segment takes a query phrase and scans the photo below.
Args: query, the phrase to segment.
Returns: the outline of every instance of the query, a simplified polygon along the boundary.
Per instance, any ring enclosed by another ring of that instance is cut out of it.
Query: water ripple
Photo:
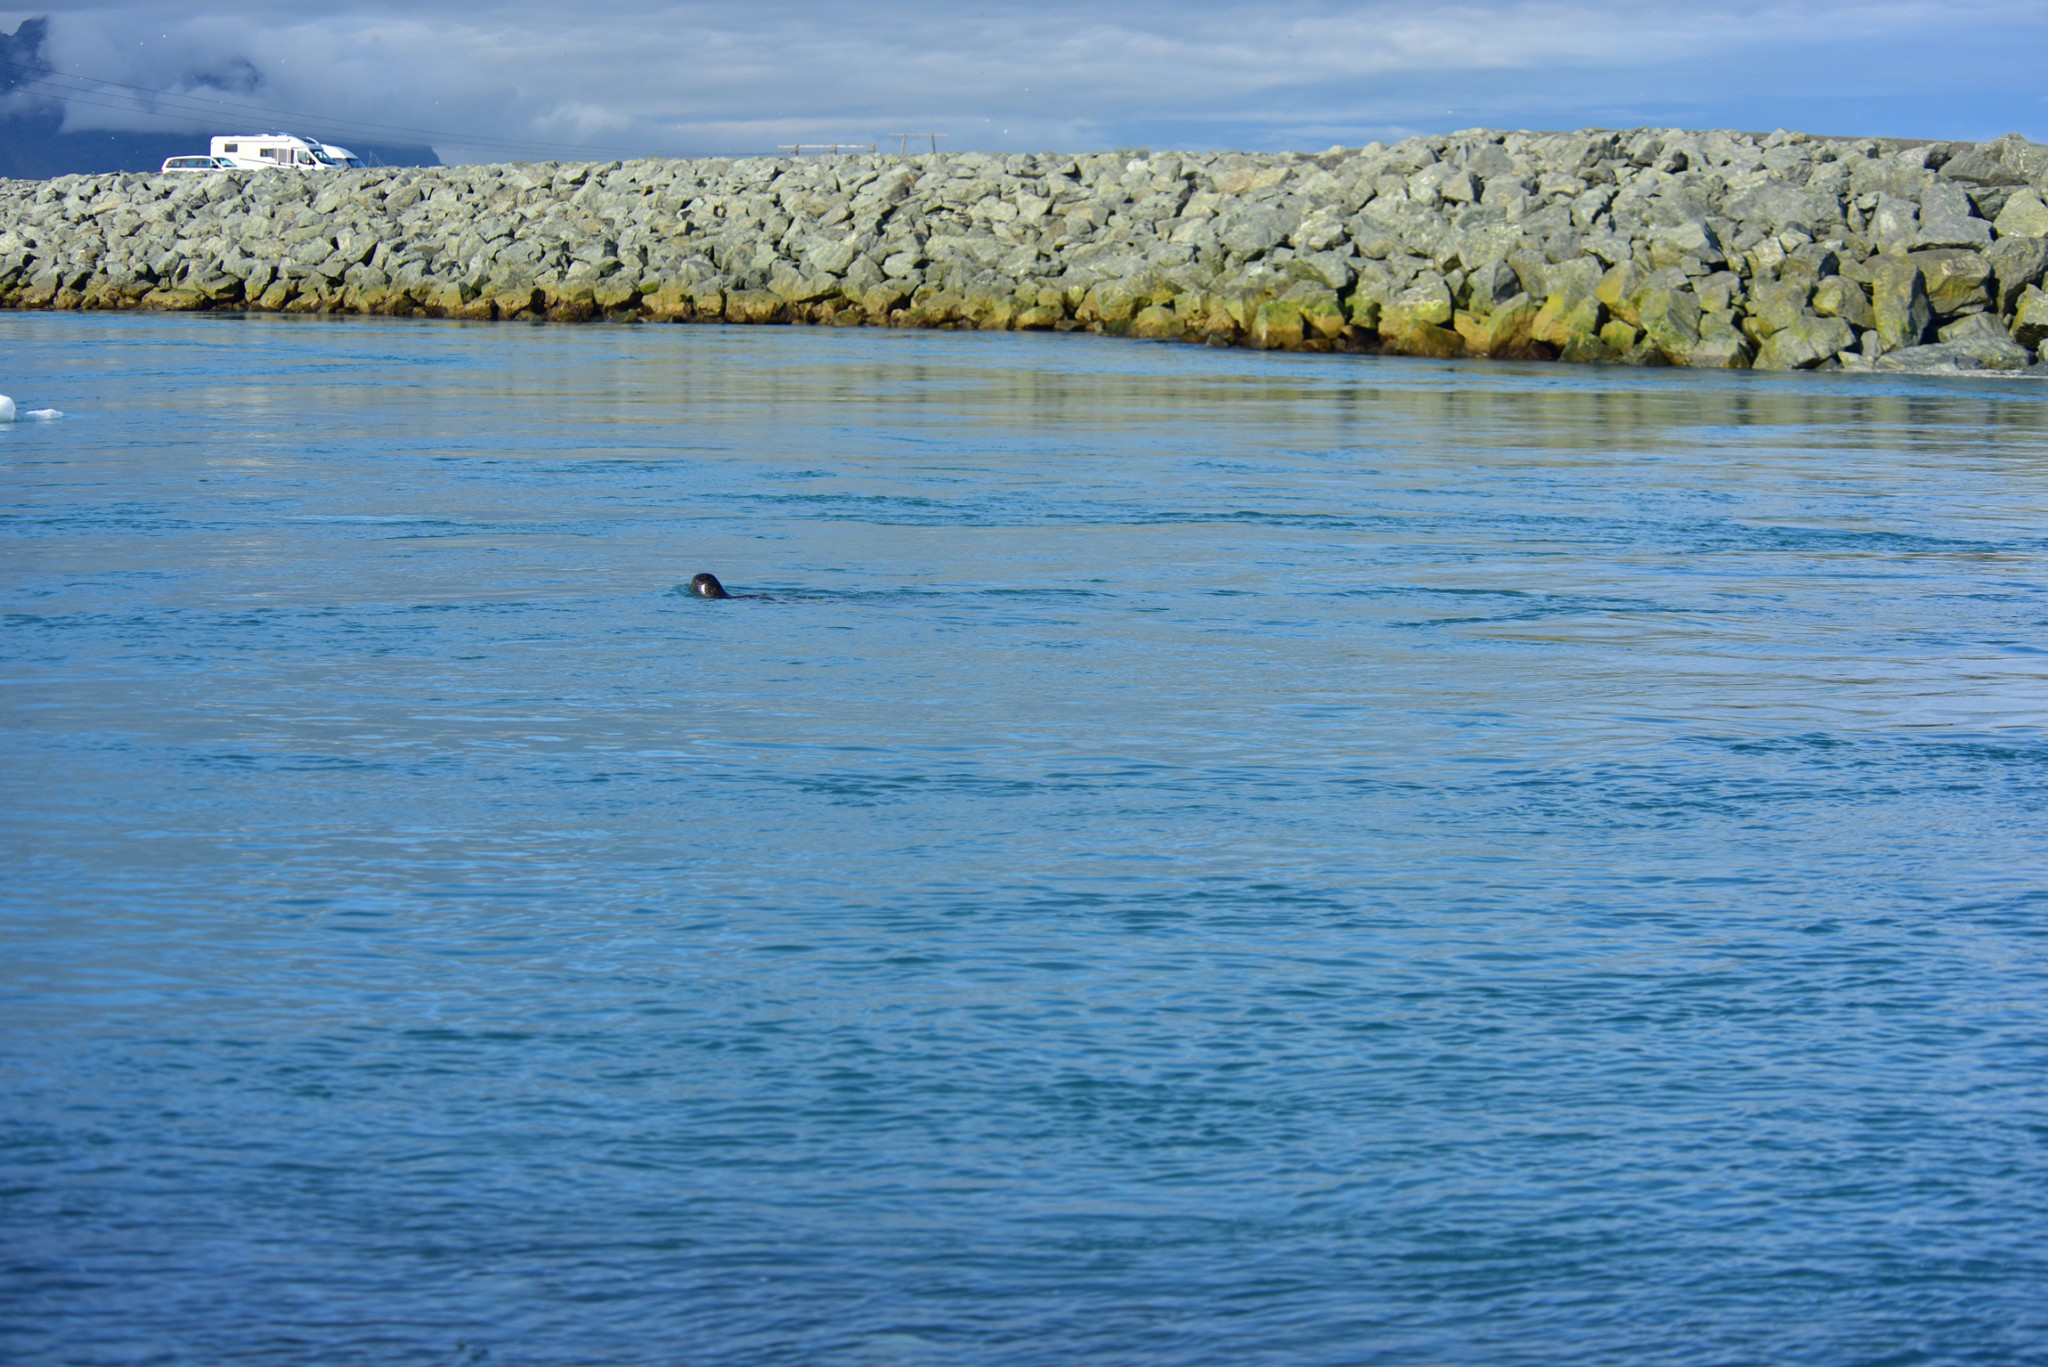
[[[0,887],[0,1358],[36,1362],[441,1362],[2018,1363],[2046,1349],[2048,961],[2047,393],[2035,386],[1899,378],[1726,376],[1234,353],[1060,339],[799,329],[477,328],[405,320],[0,316],[6,355],[75,418],[0,441],[0,770],[8,875]],[[706,568],[744,597],[710,604],[685,589]]]

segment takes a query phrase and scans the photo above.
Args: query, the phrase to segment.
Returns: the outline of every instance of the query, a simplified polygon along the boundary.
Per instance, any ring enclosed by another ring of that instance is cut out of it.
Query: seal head
[[[705,572],[701,572],[694,575],[690,583],[690,590],[694,595],[710,599],[725,599],[731,596],[725,589],[715,575]]]

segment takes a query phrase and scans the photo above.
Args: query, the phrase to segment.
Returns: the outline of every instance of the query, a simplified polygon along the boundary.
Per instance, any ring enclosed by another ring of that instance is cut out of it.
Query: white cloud
[[[565,143],[619,152],[762,151],[790,141],[862,140],[927,128],[951,134],[950,147],[1100,146],[1120,142],[1292,145],[1483,122],[1556,127],[1591,122],[1713,122],[1758,128],[1839,114],[1840,132],[1874,116],[1929,123],[2006,115],[2007,127],[2040,119],[2024,57],[2048,44],[2048,6],[1984,0],[1963,11],[1907,0],[1887,4],[1673,3],[1669,0],[1477,0],[1422,9],[1408,2],[1173,5],[1010,1],[969,9],[923,0],[868,5],[608,2],[572,8],[523,0],[400,5],[336,0],[318,7],[223,0],[177,7],[116,2],[69,4],[52,19],[49,57],[63,71],[191,94],[244,59],[265,77],[256,93],[219,96],[277,111],[273,118],[222,103],[185,126],[297,125],[345,139],[433,142],[448,158],[503,158],[519,143],[533,156]],[[157,127],[194,105],[122,95],[104,87],[69,110],[72,127]]]

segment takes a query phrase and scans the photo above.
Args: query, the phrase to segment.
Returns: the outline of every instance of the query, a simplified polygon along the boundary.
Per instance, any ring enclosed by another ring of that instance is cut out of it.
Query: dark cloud
[[[948,148],[1086,148],[1125,145],[1312,147],[1481,124],[1549,128],[1654,123],[1935,136],[1985,136],[2012,129],[2048,137],[2034,60],[2048,47],[2048,5],[1982,0],[1964,10],[1933,3],[1669,3],[1664,0],[1484,0],[1421,8],[1410,3],[1108,4],[1058,0],[966,6],[911,0],[869,5],[684,3],[334,3],[288,7],[243,0],[208,4],[71,3],[51,18],[46,53],[57,72],[168,92],[170,99],[105,86],[67,109],[68,126],[115,128],[305,126],[330,137],[431,142],[446,159],[764,151],[789,142],[866,141],[909,130],[944,132]]]

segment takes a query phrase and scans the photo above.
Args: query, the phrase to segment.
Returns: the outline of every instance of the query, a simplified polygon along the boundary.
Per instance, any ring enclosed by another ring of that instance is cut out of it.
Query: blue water
[[[0,812],[0,1360],[28,1363],[681,1363],[1980,1364],[2048,1361],[2048,386],[2027,382],[1701,374],[1236,353],[1057,336],[0,314],[0,390],[68,417],[0,430]],[[677,588],[700,569],[747,597],[706,603]]]

